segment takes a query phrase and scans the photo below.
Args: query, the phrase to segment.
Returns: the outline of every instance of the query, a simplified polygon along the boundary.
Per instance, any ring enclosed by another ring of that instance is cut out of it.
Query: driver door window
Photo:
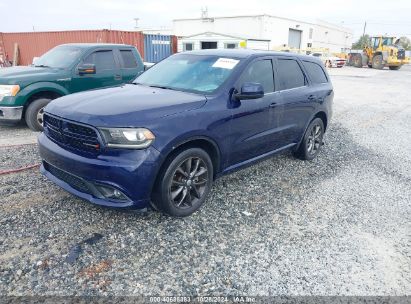
[[[240,82],[240,87],[243,83],[250,82],[259,83],[263,86],[265,94],[269,93],[274,92],[274,87],[273,68],[272,62],[269,58],[264,60],[256,61],[249,66],[244,72],[241,77]]]
[[[79,75],[79,73],[75,71],[71,84],[71,92],[76,92],[99,88],[109,87],[121,84],[122,82],[122,78],[120,73],[120,69],[115,59],[113,50],[99,50],[87,55],[86,55],[81,64],[94,64],[96,68],[96,73],[94,74]]]
[[[96,67],[96,72],[98,73],[101,71],[108,70],[112,70],[116,68],[116,65],[113,52],[112,50],[106,50],[102,51],[97,51],[87,56],[84,60],[84,64],[94,64]]]

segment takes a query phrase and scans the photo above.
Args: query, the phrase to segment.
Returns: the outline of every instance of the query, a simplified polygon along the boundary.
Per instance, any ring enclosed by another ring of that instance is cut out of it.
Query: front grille
[[[61,146],[75,150],[89,153],[93,154],[97,154],[100,148],[100,145],[97,133],[93,128],[75,123],[64,120],[44,113],[44,131],[46,136]]]
[[[405,59],[405,50],[401,49],[402,50],[398,50],[397,57],[397,58],[401,60]]]
[[[45,162],[44,161],[44,166],[47,171],[57,178],[65,182],[71,186],[73,188],[81,192],[86,193],[90,193],[90,190],[86,182],[82,179],[81,178],[64,171],[57,168]]]

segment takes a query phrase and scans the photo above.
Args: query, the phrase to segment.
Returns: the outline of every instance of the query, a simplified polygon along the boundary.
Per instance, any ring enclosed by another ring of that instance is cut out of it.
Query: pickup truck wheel
[[[31,130],[36,131],[43,131],[43,114],[45,106],[52,100],[50,99],[45,98],[42,98],[32,101],[26,110],[25,115],[25,119],[26,123]]]
[[[310,124],[307,129],[302,141],[298,149],[294,152],[294,156],[303,160],[311,160],[315,158],[318,154],[320,150],[323,143],[324,125],[323,121],[319,118],[315,118]]]
[[[212,185],[213,179],[213,166],[209,155],[204,150],[197,148],[189,148],[170,158],[163,167],[155,186],[152,197],[154,206],[159,210],[169,215],[174,216],[181,217],[190,215],[200,208],[204,203]]]
[[[377,55],[373,57],[372,62],[372,67],[375,69],[380,69],[380,70],[384,68],[383,58],[382,55]]]

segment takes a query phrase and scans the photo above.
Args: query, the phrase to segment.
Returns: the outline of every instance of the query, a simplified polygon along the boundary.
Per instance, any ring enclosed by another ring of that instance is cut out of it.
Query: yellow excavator
[[[405,56],[405,49],[400,45],[400,41],[394,37],[378,36],[374,36],[376,37],[371,37],[369,43],[364,48],[362,53],[351,53],[349,56],[349,62],[348,64],[359,68],[365,65],[371,68],[378,69],[382,69],[386,66],[388,66],[390,70],[399,70],[402,65],[410,63],[410,58]]]

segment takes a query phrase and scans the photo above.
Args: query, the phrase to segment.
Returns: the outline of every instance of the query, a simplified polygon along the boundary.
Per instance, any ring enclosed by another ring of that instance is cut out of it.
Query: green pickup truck
[[[24,119],[29,128],[36,131],[42,131],[43,108],[52,100],[65,95],[87,90],[120,85],[131,81],[144,71],[144,65],[140,56],[135,47],[127,45],[111,44],[66,44],[55,47],[36,60],[33,65],[4,68],[0,68],[0,123],[7,124],[17,123]]]

